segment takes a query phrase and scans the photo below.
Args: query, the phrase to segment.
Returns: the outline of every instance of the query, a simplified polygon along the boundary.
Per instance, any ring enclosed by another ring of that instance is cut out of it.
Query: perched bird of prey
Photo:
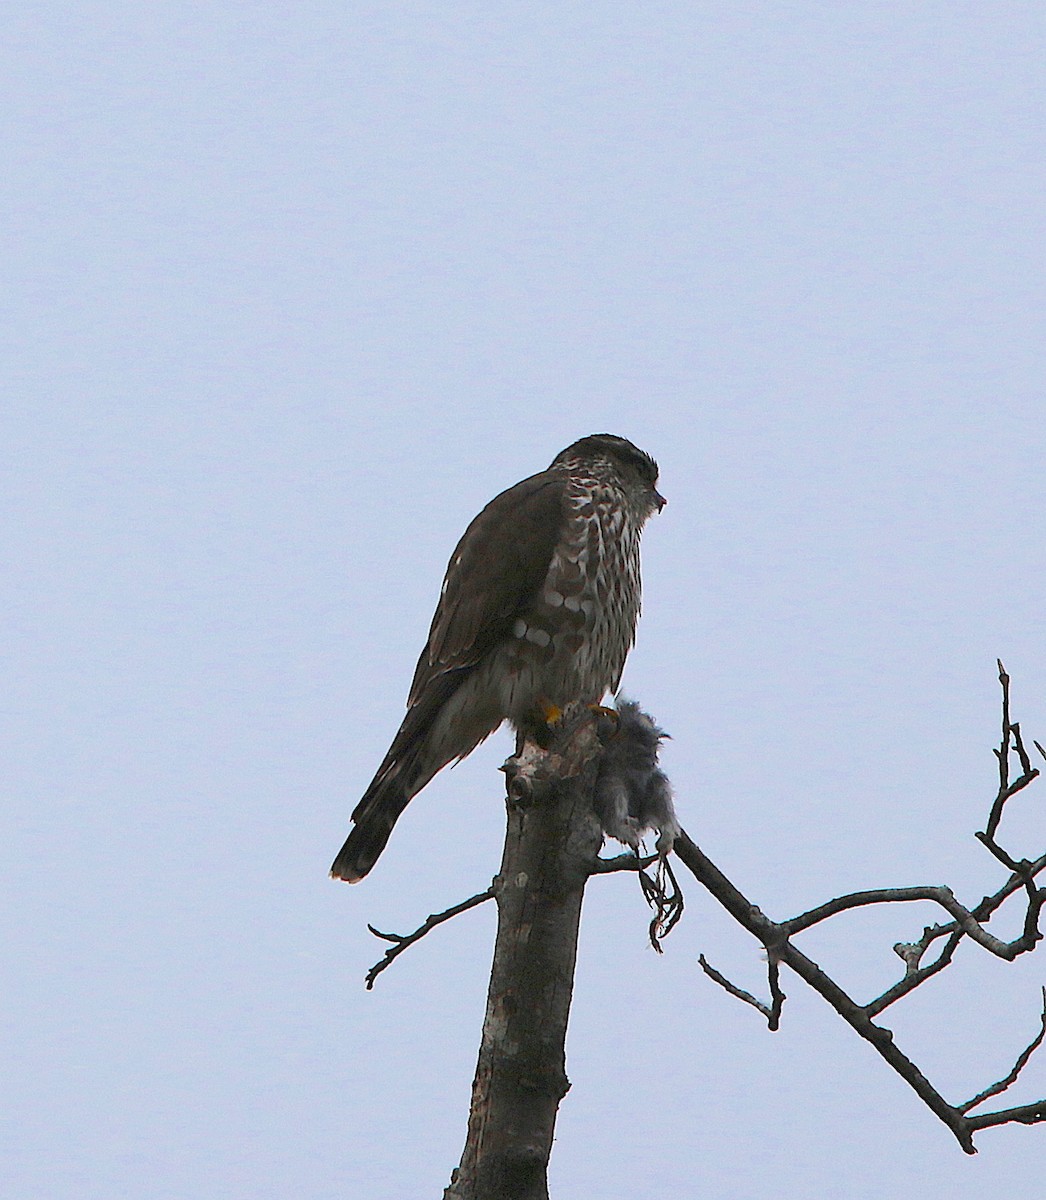
[[[418,660],[404,719],[385,758],[352,815],[354,826],[331,868],[332,877],[356,883],[373,868],[405,806],[444,765],[463,758],[507,719],[519,733],[538,728],[572,703],[596,703],[618,686],[640,609],[640,534],[646,520],[666,503],[656,489],[658,469],[654,460],[627,440],[607,433],[582,438],[557,455],[548,469],[518,483],[492,500],[470,524],[450,559],[427,642]]]
[[[660,742],[668,736],[636,702],[622,699],[617,702],[615,726],[612,735],[605,740],[594,791],[594,806],[605,833],[630,847],[638,854],[641,839],[646,832],[657,829],[659,836],[655,847],[663,857],[671,850],[681,829],[674,808],[671,784],[658,764]]]

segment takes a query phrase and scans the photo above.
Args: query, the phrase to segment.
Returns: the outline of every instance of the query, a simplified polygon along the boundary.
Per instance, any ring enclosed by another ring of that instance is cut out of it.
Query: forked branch
[[[999,765],[999,785],[984,832],[975,835],[1012,874],[1000,889],[970,909],[958,901],[949,887],[935,886],[867,890],[839,897],[783,922],[773,922],[739,892],[684,833],[674,847],[681,860],[722,905],[768,949],[771,1001],[769,1005],[728,981],[701,956],[700,964],[707,975],[731,994],[761,1011],[772,1030],[778,1028],[784,997],[777,980],[778,963],[786,964],[805,980],[873,1047],[952,1131],[966,1153],[976,1153],[972,1134],[981,1129],[1010,1122],[1031,1123],[1046,1121],[1046,1100],[985,1114],[971,1115],[969,1111],[1012,1086],[1046,1036],[1046,988],[1040,1031],[1019,1056],[1009,1074],[968,1101],[954,1106],[942,1097],[913,1062],[896,1047],[891,1031],[873,1021],[879,1013],[948,965],[962,940],[969,939],[1007,962],[1034,949],[1043,936],[1038,926],[1046,892],[1034,882],[1046,866],[1046,853],[1033,860],[1013,858],[995,839],[1007,802],[1038,776],[1024,745],[1018,724],[1010,721],[1009,677],[999,662],[999,677],[1003,692],[1002,742],[995,752]],[[862,906],[930,900],[944,910],[952,920],[925,928],[920,939],[893,947],[905,964],[905,976],[877,998],[860,1005],[790,941],[796,935],[829,918]],[[1008,942],[995,937],[984,926],[1009,896],[1024,890],[1026,903],[1022,934]],[[938,939],[947,939],[936,959],[924,966],[921,959]],[[1011,760],[1015,758],[1020,772],[1011,782]],[[1035,748],[1046,757],[1038,742]]]

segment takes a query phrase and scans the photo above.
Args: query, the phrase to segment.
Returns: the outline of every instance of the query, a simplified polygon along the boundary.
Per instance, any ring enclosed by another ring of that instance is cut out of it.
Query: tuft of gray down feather
[[[619,700],[616,705],[617,717],[616,729],[605,738],[594,794],[595,808],[605,833],[638,852],[643,835],[652,830],[658,830],[657,850],[663,857],[669,853],[680,830],[674,808],[671,784],[657,763],[661,741],[668,736],[635,701]]]

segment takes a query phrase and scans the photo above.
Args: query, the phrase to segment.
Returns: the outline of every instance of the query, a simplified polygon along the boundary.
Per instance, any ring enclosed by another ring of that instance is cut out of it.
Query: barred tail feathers
[[[352,883],[358,882],[371,870],[387,843],[396,822],[410,801],[444,765],[463,752],[448,738],[440,718],[445,706],[461,682],[459,673],[448,673],[431,684],[408,712],[373,780],[352,813],[353,828],[331,867],[331,877]]]
[[[364,878],[375,864],[386,845],[396,822],[412,797],[397,775],[375,789],[365,806],[358,808],[353,827],[332,865],[330,873],[333,878],[355,883]]]

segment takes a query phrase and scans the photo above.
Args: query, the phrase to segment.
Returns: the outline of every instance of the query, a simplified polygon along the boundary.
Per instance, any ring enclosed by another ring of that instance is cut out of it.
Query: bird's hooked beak
[[[653,492],[653,497],[659,513],[661,512],[667,503],[667,499],[664,497],[655,489]]]

